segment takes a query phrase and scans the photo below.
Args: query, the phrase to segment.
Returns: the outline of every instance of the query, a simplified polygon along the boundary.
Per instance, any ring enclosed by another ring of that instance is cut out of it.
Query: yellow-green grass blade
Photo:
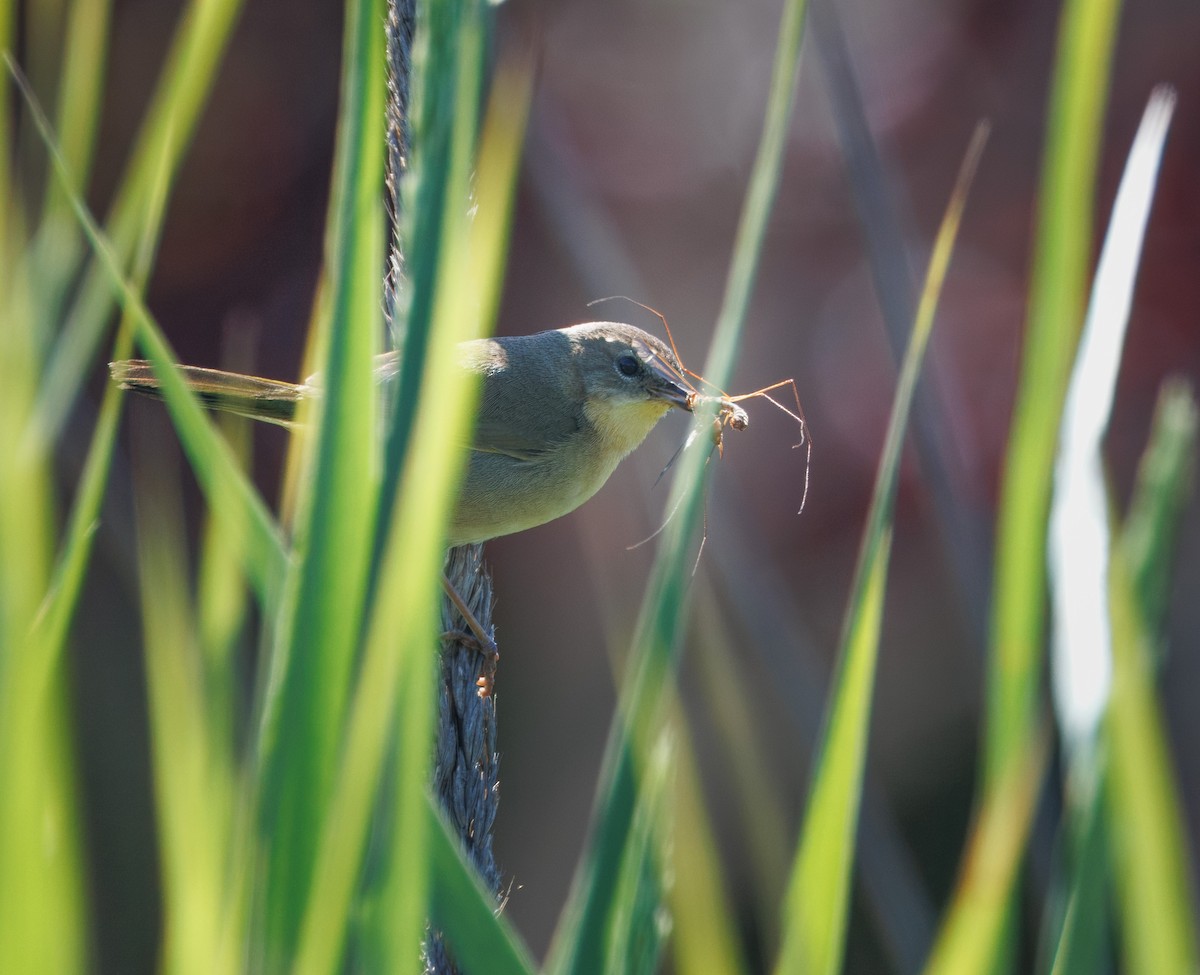
[[[697,596],[692,631],[696,636],[697,662],[705,690],[703,707],[719,732],[718,745],[731,778],[727,787],[738,803],[740,829],[748,854],[756,908],[755,919],[759,945],[778,945],[780,920],[779,907],[788,874],[792,839],[782,795],[780,777],[758,719],[761,708],[757,689],[752,687],[715,589],[707,585]],[[685,924],[680,917],[677,926]]]
[[[621,862],[636,799],[638,762],[653,739],[655,726],[662,720],[662,703],[678,657],[688,580],[688,548],[700,521],[704,451],[694,450],[681,455],[667,508],[677,514],[665,530],[639,618],[618,717],[611,729],[593,815],[592,834],[554,937],[549,970],[561,975],[594,971],[602,951],[617,882],[617,865]],[[737,233],[725,293],[704,375],[718,386],[726,385],[731,375],[765,233],[777,187],[794,94],[806,4],[803,0],[790,0],[784,7],[764,124]]]
[[[474,181],[478,210],[468,226],[461,210],[469,174],[459,171],[461,154],[470,151],[465,130],[456,127],[439,272],[430,345],[431,356],[421,386],[411,451],[402,480],[422,484],[404,491],[393,517],[399,529],[396,539],[412,538],[411,547],[401,542],[385,555],[377,603],[389,602],[402,578],[397,572],[388,586],[388,561],[395,563],[411,550],[424,553],[427,560],[421,570],[421,600],[407,611],[417,619],[403,648],[411,677],[400,684],[397,704],[399,748],[393,773],[394,831],[386,865],[387,960],[394,967],[406,964],[423,933],[428,892],[415,890],[408,885],[408,867],[421,853],[426,834],[421,830],[430,756],[426,744],[433,739],[435,656],[429,653],[429,635],[440,633],[440,592],[436,581],[443,556],[445,530],[464,461],[449,443],[468,443],[467,432],[473,424],[478,390],[470,383],[458,402],[445,403],[439,391],[453,388],[454,343],[492,331],[501,293],[518,171],[533,90],[533,65],[515,56],[496,74],[477,151]],[[487,61],[484,31],[488,14],[486,4],[476,4],[467,20],[462,45],[458,104],[476,96]],[[376,606],[379,633],[389,633],[388,610]],[[435,505],[432,494],[441,483],[443,495]],[[440,477],[425,482],[425,471],[437,471]],[[451,951],[457,950],[455,940],[447,934]]]
[[[183,515],[177,479],[163,469],[164,461],[156,459],[152,472],[144,461],[138,489],[138,545],[150,733],[164,906],[162,968],[170,974],[239,972],[243,942],[227,928],[229,846],[235,801],[230,756],[211,724],[202,652],[196,637],[197,627],[188,592]],[[140,453],[161,459],[161,444],[146,436]]]
[[[55,128],[69,169],[79,181],[74,188],[82,195],[90,172],[100,117],[100,101],[103,94],[112,0],[75,0],[70,6],[62,52]],[[38,237],[48,234],[55,240],[38,246],[39,263],[48,262],[53,265],[73,264],[77,257],[78,235],[70,202],[54,179],[46,181]],[[64,252],[59,250],[60,245],[70,248]]]
[[[1152,643],[1163,644],[1161,617],[1145,607],[1162,610],[1169,585],[1169,565],[1185,498],[1190,490],[1196,454],[1197,408],[1189,389],[1182,382],[1168,381],[1161,392],[1148,445],[1139,468],[1138,484],[1118,544],[1136,591],[1145,633]],[[1072,843],[1077,873],[1054,949],[1053,975],[1091,975],[1107,956],[1111,938],[1106,937],[1109,891],[1114,890],[1109,863],[1118,863],[1141,842],[1140,831],[1149,828],[1161,835],[1179,824],[1145,823],[1123,813],[1121,822],[1110,826],[1105,819],[1116,809],[1118,784],[1110,783],[1108,801],[1103,790],[1095,790],[1082,838]],[[1136,889],[1156,889],[1170,876],[1177,885],[1181,878],[1171,871],[1161,872],[1153,856],[1129,854],[1130,874],[1138,877],[1122,895],[1119,906],[1135,908],[1124,916],[1125,927],[1140,930],[1127,944],[1149,945],[1157,935],[1144,930],[1149,921],[1157,933],[1158,904],[1142,901]],[[1194,955],[1194,926],[1173,925],[1174,956]],[[1124,726],[1135,728],[1146,713],[1128,709],[1124,698],[1116,697],[1109,708],[1126,707]],[[1176,800],[1166,795],[1156,807],[1153,799],[1144,806],[1170,818],[1169,806]],[[1173,901],[1191,897],[1186,882],[1177,886],[1174,899],[1168,889],[1158,895]],[[1142,727],[1136,734],[1151,740],[1158,732]],[[1145,681],[1162,654],[1158,654],[1146,665]],[[1104,762],[1104,774],[1111,780],[1113,773],[1111,760]],[[1123,723],[1109,715],[1109,728]],[[1144,790],[1145,783],[1138,781],[1129,787]],[[1129,796],[1120,797],[1122,806],[1129,805]],[[1179,922],[1178,908],[1169,915]]]
[[[308,465],[301,473],[293,545],[296,554],[284,592],[281,618],[267,669],[270,692],[260,732],[262,766],[261,827],[266,846],[264,915],[267,967],[285,966],[293,955],[309,891],[319,834],[333,785],[351,675],[357,661],[371,533],[378,497],[377,411],[379,398],[372,367],[382,332],[378,282],[383,264],[383,115],[385,80],[377,29],[384,16],[380,0],[347,3],[343,49],[342,92],[326,235],[325,270],[327,297],[316,320],[312,346],[324,387],[299,435],[312,437]]]
[[[0,783],[0,971],[82,972],[86,966],[86,911],[79,836],[77,784],[72,761],[66,676],[52,645],[37,628],[36,617],[50,583],[54,541],[51,443],[30,436],[40,360],[38,342],[36,288],[24,260],[24,218],[10,166],[14,151],[10,97],[0,98],[0,106],[0,323],[0,359],[12,373],[0,387],[0,511]],[[0,3],[0,51],[11,46],[16,13],[12,3]]]
[[[750,971],[734,923],[736,913],[728,898],[713,827],[708,817],[693,738],[687,734],[686,718],[681,708],[675,708],[672,724],[674,761],[669,833],[665,854],[670,857],[670,875],[672,879],[667,892],[672,918],[672,969],[679,975],[708,975],[713,972],[729,975],[741,975]]]
[[[428,346],[416,425],[380,564],[378,588],[366,628],[365,646],[347,717],[340,764],[322,831],[302,926],[296,971],[327,972],[338,960],[380,785],[389,757],[393,762],[385,860],[379,930],[364,934],[380,953],[382,970],[405,970],[416,963],[429,911],[431,845],[427,807],[429,751],[436,698],[434,676],[440,579],[447,529],[465,460],[461,444],[467,442],[479,391],[457,365],[457,344],[484,333],[494,317],[500,291],[515,176],[530,92],[530,72],[523,70],[497,78],[476,167],[478,214],[469,224],[466,205],[475,136],[475,114],[469,110],[458,113],[432,332]],[[459,86],[460,107],[475,97],[483,64],[481,9],[461,24],[460,41],[465,52]]]
[[[861,562],[865,575],[855,587],[855,596],[847,618],[848,628],[840,653],[842,657],[833,687],[832,708],[820,750],[797,853],[785,900],[781,951],[774,970],[778,973],[829,973],[839,970],[843,954],[863,767],[892,533],[890,522],[878,529],[871,544],[870,558]]]
[[[106,237],[111,241],[110,260],[106,259],[86,272],[45,371],[35,417],[40,436],[54,441],[69,414],[104,333],[104,327],[114,299],[111,284],[114,269],[121,275],[140,234],[147,202],[159,166],[166,167],[168,188],[172,185],[215,78],[217,67],[241,7],[241,0],[193,0],[186,9],[176,35],[106,223]],[[44,268],[57,274],[55,282],[44,282],[51,294],[59,294],[76,273],[71,261]],[[77,173],[66,184],[78,197]]]
[[[39,611],[35,633],[44,643],[46,669],[55,666],[63,651],[89,560],[115,446],[123,395],[116,385],[109,385],[106,389],[61,548],[46,597]],[[153,264],[157,231],[165,204],[165,174],[160,170],[155,192],[151,195],[145,216],[144,233],[135,256],[133,274],[140,295]],[[113,351],[114,359],[126,358],[131,354],[134,328],[133,314],[127,311],[123,316]]]
[[[183,446],[214,513],[246,528],[246,571],[261,598],[269,604],[282,578],[288,556],[274,520],[197,399],[179,374],[174,354],[133,285],[126,278],[114,251],[81,197],[72,188],[74,183],[45,116],[29,91],[24,89],[30,112],[50,154],[54,170],[107,277],[107,284],[118,293],[125,311],[133,316],[136,338],[161,383],[161,392]],[[37,442],[46,430],[34,425],[25,440]],[[19,83],[20,79],[10,57],[5,60]]]
[[[21,223],[8,177],[11,146],[7,106],[0,110],[0,287],[0,360],[11,373],[0,386],[0,535],[0,784],[0,971],[82,972],[86,967],[86,918],[79,838],[77,786],[71,753],[66,674],[35,621],[51,579],[54,541],[54,491],[50,461],[52,445],[29,436],[36,390],[38,361],[35,294],[22,261]],[[0,41],[6,41],[14,11],[0,7]]]
[[[1048,731],[1041,727],[1032,733],[1027,747],[1013,754],[1012,761],[986,789],[962,857],[956,889],[924,971],[926,975],[960,975],[994,971],[998,960],[997,945],[1002,942],[1008,911],[1009,895],[1027,839],[1048,758]]]
[[[1174,94],[1161,89],[1152,96],[1127,161],[1093,282],[1091,298],[1063,410],[1049,527],[1048,547],[1053,611],[1052,669],[1055,710],[1065,751],[1067,830],[1071,840],[1066,873],[1067,906],[1054,968],[1061,973],[1093,971],[1107,943],[1103,868],[1103,822],[1097,806],[1106,768],[1099,730],[1108,705],[1112,679],[1112,641],[1108,616],[1109,494],[1103,473],[1102,442],[1108,427],[1142,246],[1161,154],[1174,101]]]
[[[54,70],[60,74],[57,85],[56,129],[69,168],[78,181],[75,189],[83,196],[89,178],[99,124],[107,61],[111,0],[74,0],[66,14],[65,35],[53,56]],[[49,344],[58,328],[58,316],[83,245],[69,201],[54,178],[46,178],[35,236],[28,249],[43,311],[38,315],[39,342]]]
[[[211,707],[220,725],[231,731],[236,712],[238,673],[235,657],[239,637],[245,625],[249,603],[244,566],[244,531],[230,522],[210,515],[205,524],[197,574],[197,608],[198,634],[212,686]],[[228,414],[219,420],[223,433],[234,454],[246,469],[249,465],[252,437],[249,420]],[[236,364],[241,365],[247,360],[238,358]]]
[[[1167,743],[1165,725],[1155,697],[1151,648],[1136,600],[1133,577],[1120,548],[1113,550],[1108,578],[1113,647],[1113,688],[1105,729],[1109,757],[1106,796],[1124,969],[1132,975],[1200,971],[1200,951],[1197,946],[1196,902],[1188,874],[1189,855],[1185,827]]]
[[[840,969],[844,952],[856,830],[892,533],[892,520],[899,463],[914,392],[971,182],[986,139],[987,127],[979,126],[967,152],[936,239],[899,380],[848,606],[824,733],[818,749],[815,772],[784,908],[785,916],[782,946],[776,973],[834,973]]]
[[[993,593],[984,750],[985,777],[990,781],[1029,743],[1038,701],[1045,618],[1047,516],[1059,420],[1083,313],[1092,245],[1092,210],[1112,51],[1120,3],[1116,0],[1067,0],[1063,9],[1049,110],[1025,339],[1017,397],[1007,451],[996,534],[996,567]]]
[[[1082,320],[1092,246],[1092,206],[1120,0],[1066,0],[1062,9],[1046,128],[1024,346],[1005,460],[995,535],[995,561],[989,630],[982,753],[983,775],[982,802],[996,796],[995,782],[1003,770],[1020,762],[1016,756],[1030,745],[1039,701],[1046,612],[1046,552],[1047,519],[1059,421],[1073,355]],[[966,894],[993,900],[993,892],[983,893],[981,884],[971,884]]]

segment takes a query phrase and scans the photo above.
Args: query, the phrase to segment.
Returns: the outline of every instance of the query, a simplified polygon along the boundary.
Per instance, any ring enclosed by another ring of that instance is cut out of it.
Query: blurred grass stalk
[[[372,417],[382,416],[370,361],[382,334],[382,5],[374,0],[348,4],[345,76],[317,348],[328,384],[307,457],[317,472],[306,480],[293,551],[174,367],[173,357],[123,266],[141,235],[137,270],[131,276],[144,281],[160,228],[165,199],[191,128],[211,84],[237,3],[199,3],[186,16],[118,198],[115,243],[95,223],[82,200],[93,120],[76,107],[63,115],[70,158],[28,96],[31,117],[51,154],[47,200],[61,200],[80,222],[68,231],[57,225],[55,246],[34,246],[47,224],[26,231],[27,208],[12,180],[9,99],[0,99],[0,351],[15,380],[0,384],[0,970],[69,972],[89,968],[74,776],[60,670],[61,644],[67,637],[103,491],[119,404],[116,389],[109,389],[60,561],[55,569],[50,455],[110,311],[112,293],[121,296],[129,325],[121,329],[114,355],[125,358],[133,332],[163,383],[163,396],[216,518],[210,528],[204,600],[221,607],[224,621],[239,617],[236,596],[211,585],[215,564],[235,578],[243,571],[255,583],[269,640],[285,642],[265,670],[276,683],[269,690],[305,685],[305,668],[317,663],[341,667],[342,677],[307,684],[326,700],[299,703],[283,746],[254,742],[248,755],[234,753],[228,691],[234,679],[234,657],[197,636],[178,501],[154,487],[141,490],[142,600],[166,921],[161,961],[165,971],[238,971],[245,965],[335,971],[348,951],[383,945],[387,968],[414,967],[429,906],[428,873],[417,866],[436,859],[444,886],[467,870],[429,840],[427,765],[438,576],[471,393],[453,364],[456,342],[482,332],[495,314],[530,83],[527,68],[503,72],[485,136],[477,148],[477,111],[485,54],[483,5],[465,4],[458,19],[443,23],[443,41],[464,42],[459,69],[420,80],[453,95],[449,116],[455,121],[454,173],[431,173],[443,187],[430,337],[413,364],[421,381],[397,396],[417,430],[402,469],[411,467],[384,552],[377,599],[367,585],[373,547],[366,541],[377,512],[381,465]],[[389,911],[374,913],[377,930],[366,931],[352,907],[384,767],[397,718],[403,719],[392,774],[395,840],[385,864]],[[325,767],[274,808],[309,824],[289,833],[261,797],[271,798],[271,777],[260,779],[262,756],[291,756]],[[81,226],[98,257],[82,288],[83,310],[60,333],[53,327],[81,256],[69,240]],[[478,958],[499,940],[519,959],[520,952],[496,920],[474,936]],[[93,0],[79,0],[72,12],[78,31],[108,22]],[[101,87],[102,56],[62,84]],[[0,47],[10,48],[13,9],[0,7]],[[463,905],[478,903],[475,889],[450,883]],[[214,641],[228,640],[229,625],[211,627]],[[474,194],[479,213],[468,228],[468,204]],[[57,282],[58,290],[35,289],[30,282]],[[61,221],[62,207],[48,204],[44,212]],[[54,77],[53,66],[39,65],[36,77]],[[283,932],[277,941],[263,940],[263,930]],[[70,88],[60,89],[60,103],[72,103]],[[127,211],[140,219],[130,236]]]
[[[1096,172],[1120,2],[1116,0],[1064,0],[1049,105],[1025,343],[1004,471],[997,525],[983,744],[983,768],[975,835],[960,866],[960,883],[931,957],[929,970],[964,973],[1007,970],[1017,943],[1010,911],[1011,893],[1032,809],[1012,809],[1013,782],[1023,782],[1039,751],[1038,719],[1045,620],[1047,518],[1057,437],[1069,371],[1081,325],[1091,248]]]
[[[1157,707],[1145,676],[1148,644],[1122,551],[1110,551],[1108,491],[1101,472],[1100,441],[1107,424],[1125,324],[1171,99],[1157,91],[1132,155],[1094,285],[1091,311],[1070,394],[1066,382],[1081,318],[1084,275],[1089,260],[1094,179],[1117,6],[1068,4],[1062,22],[1022,379],[1010,443],[999,525],[985,774],[978,820],[953,900],[927,972],[992,972],[1017,950],[1009,901],[1037,793],[1013,784],[1039,774],[1037,721],[1046,557],[1055,569],[1056,697],[1068,767],[1064,869],[1043,933],[1043,963],[1058,973],[1094,971],[1108,954],[1104,922],[1105,840],[1107,835],[1128,972],[1193,971],[1197,964],[1194,902],[1186,876],[1186,849]],[[1059,499],[1047,523],[1055,450]],[[1025,806],[1013,805],[1013,794],[1024,795]],[[1097,803],[1107,795],[1107,814]]]
[[[968,148],[936,239],[899,378],[846,613],[823,734],[819,743],[808,800],[784,906],[782,943],[775,971],[780,974],[799,972],[830,975],[842,969],[862,783],[891,541],[897,478],[905,433],[920,370],[969,191],[987,137],[987,125],[979,125]]]
[[[689,549],[701,523],[701,489],[707,452],[693,448],[680,455],[667,507],[673,516],[665,528],[635,630],[616,717],[611,727],[593,810],[590,836],[553,938],[547,970],[561,975],[611,970],[619,962],[608,956],[609,947],[626,939],[613,926],[641,924],[644,918],[624,902],[619,893],[620,868],[633,837],[633,820],[640,803],[641,775],[665,721],[668,689],[678,663],[690,576]],[[779,179],[792,111],[806,7],[806,0],[786,0],[782,14],[763,127],[734,241],[724,296],[703,374],[718,388],[729,384]]]
[[[997,527],[984,750],[984,790],[998,784],[1032,739],[1037,720],[1046,610],[1046,535],[1055,451],[1068,378],[1083,317],[1091,251],[1095,182],[1120,2],[1116,0],[1066,0],[1063,7],[1046,130],[1046,141],[1021,373],[1006,458]]]
[[[1055,973],[1088,973],[1101,964],[1108,945],[1104,893],[1109,885],[1102,864],[1104,839],[1111,841],[1128,971],[1191,971],[1197,968],[1191,892],[1179,865],[1186,857],[1181,819],[1149,676],[1154,672],[1142,612],[1132,585],[1133,570],[1120,548],[1113,550],[1108,524],[1112,504],[1103,472],[1101,443],[1107,429],[1152,196],[1175,96],[1168,88],[1153,92],[1128,159],[1098,264],[1090,304],[1064,410],[1050,521],[1050,562],[1054,611],[1052,652],[1054,700],[1063,742],[1066,770],[1066,900],[1054,965]],[[1099,804],[1107,793],[1110,815],[1104,816]]]

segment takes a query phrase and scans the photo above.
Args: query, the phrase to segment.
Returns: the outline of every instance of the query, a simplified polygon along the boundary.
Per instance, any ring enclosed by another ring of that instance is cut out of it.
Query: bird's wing
[[[553,452],[566,438],[561,436],[549,439],[543,434],[532,431],[514,430],[500,423],[481,421],[477,427],[471,449],[478,452],[504,455],[517,461],[531,463]]]
[[[463,366],[482,375],[482,395],[472,445],[474,451],[507,457],[521,463],[535,463],[554,453],[579,433],[582,422],[582,393],[573,388],[577,376],[572,364],[569,343],[555,333],[541,333],[537,336],[502,339],[479,340],[460,346]]]

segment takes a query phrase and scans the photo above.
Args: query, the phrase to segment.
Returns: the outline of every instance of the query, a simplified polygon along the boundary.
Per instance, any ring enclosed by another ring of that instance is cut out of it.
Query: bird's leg
[[[484,658],[483,671],[476,682],[479,696],[488,698],[492,694],[499,655],[497,644],[471,611],[448,577],[443,572],[442,581],[444,590],[468,627],[470,634],[459,632],[443,633],[443,639],[453,638],[461,641],[465,638],[475,645],[477,650]]]

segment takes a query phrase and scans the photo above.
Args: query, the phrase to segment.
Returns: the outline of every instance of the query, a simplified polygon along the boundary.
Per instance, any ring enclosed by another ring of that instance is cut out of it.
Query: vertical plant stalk
[[[386,26],[387,64],[387,104],[386,108],[387,142],[386,190],[389,219],[389,245],[387,271],[384,284],[384,309],[386,321],[395,341],[398,297],[403,284],[404,264],[401,229],[402,198],[400,193],[403,176],[408,167],[411,133],[408,115],[409,111],[412,68],[412,47],[415,28],[415,0],[389,0]]]
[[[481,656],[459,613],[444,596],[441,619],[445,634],[440,661],[437,743],[433,771],[434,791],[451,827],[460,838],[468,856],[489,891],[499,893],[502,878],[492,850],[492,828],[498,806],[499,790],[499,757],[496,746],[495,696],[480,697],[476,682],[480,674]],[[445,573],[471,612],[492,633],[492,580],[482,560],[482,544],[451,548]],[[426,974],[458,972],[447,952],[441,931],[431,928],[425,946]]]
[[[481,671],[481,656],[459,613],[444,596],[441,616],[444,633],[440,662],[437,737],[432,781],[438,802],[488,889],[499,896],[501,876],[493,855],[491,837],[499,795],[495,697],[479,697],[476,681]],[[385,313],[394,343],[400,344],[406,315],[405,258],[402,247],[403,179],[408,167],[412,134],[408,115],[411,102],[412,52],[416,21],[414,0],[389,0],[386,26],[388,89],[386,115],[388,151],[386,181],[390,225],[388,261],[384,287]],[[482,545],[471,545],[450,550],[444,572],[480,624],[491,635],[493,594],[491,578],[482,562]],[[449,956],[440,930],[430,929],[425,946],[425,972],[454,974],[458,969]]]

